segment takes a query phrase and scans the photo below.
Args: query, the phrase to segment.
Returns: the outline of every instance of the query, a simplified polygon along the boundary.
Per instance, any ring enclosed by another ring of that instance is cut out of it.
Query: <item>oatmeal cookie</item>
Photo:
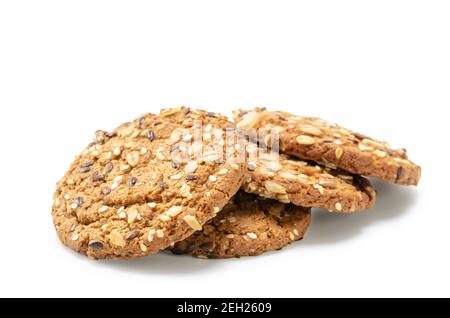
[[[259,154],[256,163],[250,161],[247,165],[248,173],[244,181],[242,189],[247,192],[257,194],[263,197],[277,200],[284,203],[291,203],[300,206],[325,209],[335,212],[354,212],[372,208],[376,198],[376,192],[368,180],[358,175],[352,175],[343,171],[327,168],[311,162],[303,161],[283,155],[268,152]],[[253,144],[247,144],[247,151],[251,153],[259,149]]]
[[[74,161],[65,175],[57,185],[52,212],[55,227],[61,241],[74,250],[95,259],[106,258],[134,258],[156,253],[202,229],[203,225],[217,214],[241,186],[245,169],[244,165],[223,160],[223,151],[232,152],[218,136],[225,131],[233,129],[234,124],[217,114],[183,108],[165,109],[158,115],[146,114],[131,122],[123,124],[111,133],[98,131],[94,140]]]
[[[280,150],[287,154],[303,159],[316,161],[348,171],[355,174],[377,177],[385,181],[401,185],[417,185],[420,179],[421,168],[408,159],[405,149],[393,150],[387,142],[382,142],[369,137],[329,123],[324,120],[313,117],[300,117],[286,112],[274,111],[268,111],[262,108],[257,108],[250,111],[239,110],[234,112],[234,116],[237,126],[248,132],[253,128],[264,128],[271,132],[278,132],[280,141]]]
[[[176,243],[171,251],[176,254],[187,254],[202,258],[228,258],[246,256],[255,256],[271,250],[278,250],[294,241],[302,239],[310,223],[311,218],[310,209],[288,204],[284,204],[277,201],[264,199],[260,197],[240,191],[225,207],[217,216],[205,225],[203,231],[197,232],[183,241]]]

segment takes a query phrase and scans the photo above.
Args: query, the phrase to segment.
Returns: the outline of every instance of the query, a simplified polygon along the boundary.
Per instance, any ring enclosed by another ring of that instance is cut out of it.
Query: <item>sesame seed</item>
[[[219,211],[220,213],[220,208],[218,207],[214,207],[213,210],[213,212],[217,214]]]
[[[123,176],[121,175],[117,176],[113,179],[114,182],[118,182],[122,180]]]
[[[76,235],[73,235],[71,239],[74,241],[77,241],[79,239],[79,235],[78,234],[74,234]]]
[[[164,237],[164,233],[163,230],[159,229],[156,231],[156,235],[158,238],[162,238]]]
[[[142,154],[146,154],[148,151],[146,147],[142,147],[141,150],[141,152]]]
[[[341,203],[337,203],[336,202],[335,207],[337,211],[342,211],[342,207]]]
[[[160,220],[164,222],[170,221],[171,219],[171,217],[165,214],[161,214],[159,217]]]
[[[124,172],[129,170],[131,167],[129,165],[125,164],[120,166],[120,171]]]
[[[295,240],[295,235],[293,233],[289,233],[289,236],[291,240]]]
[[[372,151],[373,149],[372,147],[364,145],[365,144],[359,144],[358,146],[359,150],[364,151]]]
[[[111,189],[113,190],[116,189],[119,185],[117,182],[115,182],[111,185]]]
[[[293,233],[297,236],[299,236],[299,233],[297,229],[293,229]]]
[[[258,236],[254,233],[247,233],[247,236],[252,239],[257,239]]]
[[[211,175],[210,174],[209,179],[211,182],[216,182],[217,181],[217,177],[213,176],[215,175]]]
[[[234,239],[235,235],[233,234],[228,234],[227,233],[226,238],[230,239]]]
[[[217,173],[220,175],[226,175],[228,173],[228,169],[224,168],[222,169]]]
[[[179,215],[182,211],[182,206],[173,206],[167,211],[167,215],[169,215],[171,217],[175,217]]]
[[[156,232],[156,230],[155,229],[151,229],[148,234],[147,239],[150,242],[152,242],[154,238],[154,236]]]
[[[64,197],[65,200],[68,200],[72,197],[68,194],[65,194]]]
[[[79,207],[78,206],[75,202],[70,205],[71,209],[75,209]]]
[[[109,208],[109,207],[105,205],[101,207],[100,207],[98,211],[99,213],[103,213],[107,211]]]
[[[177,174],[173,175],[169,178],[172,180],[179,180],[183,177],[182,176],[181,174]]]
[[[301,145],[311,145],[315,143],[316,141],[316,139],[312,137],[305,135],[301,135],[296,138],[296,142]]]
[[[339,159],[342,157],[343,153],[344,152],[342,148],[336,148],[335,153],[336,158]]]
[[[139,245],[142,252],[147,252],[147,246],[142,242],[140,242]]]
[[[386,157],[387,153],[386,155],[386,152],[382,151],[377,149],[377,150],[374,151],[374,154],[379,157],[382,158]]]
[[[154,208],[155,208],[157,204],[154,202],[150,202],[149,204],[148,202],[148,207],[153,209]]]

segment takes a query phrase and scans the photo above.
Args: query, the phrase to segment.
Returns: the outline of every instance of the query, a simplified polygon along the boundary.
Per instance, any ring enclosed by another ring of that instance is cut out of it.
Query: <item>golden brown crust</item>
[[[271,250],[278,250],[294,241],[302,239],[311,221],[310,209],[282,203],[272,200],[268,200],[240,191],[224,208],[217,217],[209,221],[201,232],[197,232],[185,240],[177,243],[171,250],[174,254],[187,254],[202,258],[228,258],[246,256],[255,256]]]
[[[262,128],[272,131],[278,131],[280,140],[280,150],[285,153],[302,159],[311,160],[332,165],[355,174],[377,177],[383,180],[401,185],[417,185],[420,179],[421,168],[409,160],[404,149],[392,150],[388,144],[332,124],[318,118],[296,116],[286,112],[274,112],[259,108],[250,111],[235,111],[234,116],[237,126],[245,130],[253,128]]]
[[[193,157],[200,144],[196,143],[184,147],[183,139],[189,144],[186,132],[175,139],[173,132],[179,128],[185,128],[192,136],[199,123],[203,123],[199,133],[210,134],[213,130],[217,132],[235,126],[225,118],[218,115],[202,111],[195,111],[185,108],[163,110],[159,115],[147,114],[130,123],[123,124],[111,133],[97,132],[95,140],[74,161],[66,174],[57,186],[52,213],[56,230],[62,242],[71,248],[92,258],[133,258],[153,254],[190,235],[216,215],[240,187],[244,174],[244,165],[224,162],[214,152],[218,141],[207,139],[211,142],[202,141],[203,149],[198,157]],[[188,156],[180,156],[178,152]]]

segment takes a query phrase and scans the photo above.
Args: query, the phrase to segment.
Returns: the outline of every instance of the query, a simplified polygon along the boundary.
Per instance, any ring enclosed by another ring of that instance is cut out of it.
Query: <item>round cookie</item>
[[[284,203],[291,203],[300,206],[325,209],[335,212],[354,212],[372,208],[376,198],[376,192],[368,180],[360,176],[349,174],[343,171],[327,168],[314,163],[298,160],[273,153],[263,153],[258,156],[256,163],[249,162],[247,167],[249,171],[244,181],[242,189],[247,192],[257,194],[263,197],[277,200]],[[247,151],[251,153],[259,149],[253,144],[248,144]]]
[[[74,250],[94,258],[134,258],[156,253],[202,229],[202,225],[215,216],[238,190],[244,177],[244,165],[223,160],[223,153],[234,153],[221,140],[220,135],[234,127],[226,118],[216,114],[182,107],[164,110],[159,115],[147,114],[129,123],[123,124],[111,133],[98,131],[94,141],[76,158],[63,178],[57,185],[52,212],[55,227],[61,241]]]
[[[240,191],[224,208],[217,217],[209,221],[204,227],[203,231],[197,232],[183,241],[176,243],[171,251],[176,254],[187,254],[202,258],[228,258],[246,256],[255,256],[271,250],[278,250],[294,241],[302,239],[311,221],[310,209],[288,204],[284,204],[277,201],[264,199],[260,197]]]
[[[332,165],[355,174],[377,177],[385,181],[401,185],[417,185],[420,179],[421,168],[408,159],[405,149],[394,150],[386,143],[329,123],[324,120],[313,117],[304,117],[296,116],[286,112],[274,111],[267,111],[263,108],[257,108],[251,111],[235,111],[234,116],[237,126],[247,131],[253,128],[263,128],[271,132],[279,133],[280,150],[285,153],[302,159],[311,160]]]

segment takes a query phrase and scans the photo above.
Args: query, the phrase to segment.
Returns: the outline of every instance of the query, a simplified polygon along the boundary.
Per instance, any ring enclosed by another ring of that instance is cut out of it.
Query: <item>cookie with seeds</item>
[[[131,122],[123,124],[111,133],[98,131],[94,140],[74,161],[65,175],[57,185],[52,212],[55,228],[61,241],[74,250],[95,259],[110,258],[134,258],[156,253],[202,229],[203,224],[215,216],[238,190],[243,180],[245,167],[230,160],[234,152],[223,139],[225,132],[232,131],[234,125],[224,117],[213,113],[182,107],[164,110],[159,115],[147,114]],[[228,155],[228,160],[224,160],[224,154]]]
[[[251,135],[255,135],[254,129],[262,128],[279,136],[280,150],[285,153],[302,159],[316,161],[340,168],[355,174],[377,177],[385,181],[401,185],[417,185],[420,179],[421,168],[408,159],[405,149],[394,150],[386,143],[329,123],[324,120],[313,117],[303,117],[280,111],[268,111],[263,108],[257,108],[250,111],[239,110],[234,112],[234,118],[238,126]]]
[[[217,217],[211,220],[204,226],[203,230],[176,244],[171,250],[174,254],[187,254],[202,258],[228,258],[259,255],[267,251],[278,250],[294,241],[302,239],[310,223],[311,218],[310,209],[288,204],[284,204],[277,201],[264,199],[258,196],[239,191],[237,195],[227,204]]]
[[[247,192],[257,194],[263,197],[277,200],[284,203],[291,203],[300,206],[326,209],[333,212],[354,212],[372,208],[376,198],[376,192],[368,180],[358,175],[352,175],[341,170],[331,169],[312,162],[303,161],[284,155],[279,155],[273,152],[264,152],[254,144],[249,143],[246,148],[251,157],[256,158],[254,162],[249,161],[247,166],[248,172],[243,184],[242,189]],[[259,149],[259,154],[252,156]]]

